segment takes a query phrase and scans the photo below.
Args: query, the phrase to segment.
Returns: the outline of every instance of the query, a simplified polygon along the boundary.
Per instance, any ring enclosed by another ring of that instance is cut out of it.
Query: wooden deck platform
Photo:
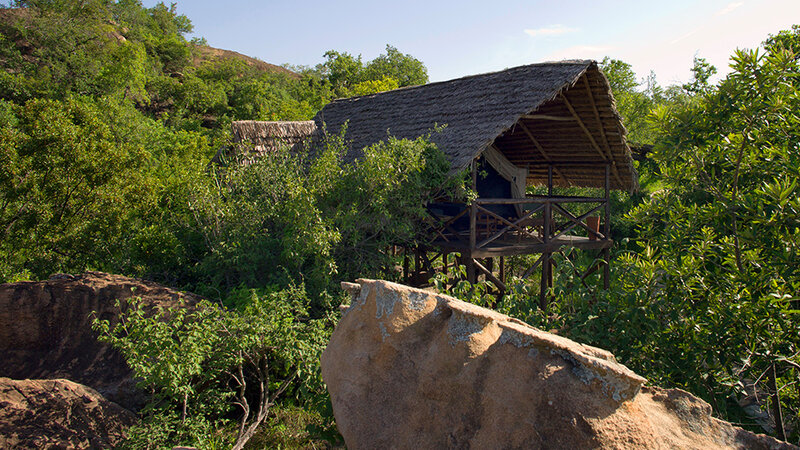
[[[546,243],[535,239],[515,239],[511,241],[500,239],[491,242],[481,248],[470,249],[468,241],[462,240],[449,242],[441,239],[433,242],[431,246],[450,252],[457,252],[472,258],[480,258],[556,252],[560,247],[569,247],[587,250],[596,250],[612,248],[614,241],[610,239],[602,239],[592,240],[584,236],[561,236]]]

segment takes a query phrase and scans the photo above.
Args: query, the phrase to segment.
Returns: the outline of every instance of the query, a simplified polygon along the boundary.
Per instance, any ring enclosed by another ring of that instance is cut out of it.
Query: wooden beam
[[[588,77],[584,74],[583,79],[584,85],[591,103],[601,134],[602,139],[610,160],[612,171],[615,177],[620,184],[622,188],[624,185],[617,169],[616,164],[609,143],[596,103],[593,96],[593,91],[592,91],[588,81]]]
[[[570,122],[576,120],[572,117],[557,116],[542,114],[530,114],[526,115],[522,115],[521,118],[531,120],[537,120],[558,121],[568,121]]]
[[[522,121],[517,122],[521,129],[525,132],[536,148],[542,156],[546,161],[550,161],[550,159],[543,148],[538,141],[524,124]],[[562,180],[562,181],[568,185],[572,185],[563,174],[556,168],[554,168],[556,173]]]
[[[589,139],[592,145],[599,155],[600,155],[604,162],[608,162],[608,159],[599,146],[593,136],[579,116],[569,101],[562,92],[559,96],[570,111],[573,116],[586,135]]]

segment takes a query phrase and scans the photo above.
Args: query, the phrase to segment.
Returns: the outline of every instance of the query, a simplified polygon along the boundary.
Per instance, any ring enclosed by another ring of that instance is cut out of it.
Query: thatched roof
[[[274,122],[246,120],[247,121],[235,121],[231,123],[232,133],[231,146],[220,149],[211,162],[221,163],[232,158],[240,158],[246,161],[251,160],[271,151],[277,150],[281,145],[290,148],[303,142],[313,134],[316,129],[314,121],[272,121]]]
[[[517,167],[528,168],[528,184],[543,184],[547,182],[548,164],[554,165],[554,185],[604,187],[606,164],[611,165],[611,187],[618,189],[632,190],[637,188],[637,178],[630,152],[624,137],[626,132],[617,113],[608,81],[594,61],[564,61],[523,66],[501,71],[370,95],[336,100],[325,106],[314,119],[321,130],[323,121],[330,133],[337,132],[347,122],[346,138],[350,147],[348,159],[356,159],[360,154],[360,149],[387,138],[389,134],[402,138],[415,138],[428,132],[436,125],[447,125],[442,132],[433,135],[432,139],[447,155],[455,171],[465,168],[489,146],[493,144]]]

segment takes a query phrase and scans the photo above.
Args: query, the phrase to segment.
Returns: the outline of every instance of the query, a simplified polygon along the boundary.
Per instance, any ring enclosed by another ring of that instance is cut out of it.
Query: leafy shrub
[[[261,292],[250,290],[247,305],[237,312],[205,302],[193,306],[147,311],[140,300],[132,300],[120,315],[119,322],[113,326],[106,320],[95,320],[94,327],[101,333],[101,340],[108,342],[122,353],[140,381],[140,386],[154,394],[142,413],[144,421],[134,430],[128,431],[131,438],[126,444],[135,448],[149,448],[182,444],[195,444],[216,434],[212,431],[225,427],[231,408],[236,407],[238,420],[234,437],[220,436],[222,443],[233,443],[233,448],[241,448],[266,418],[277,398],[293,386],[298,394],[308,391],[297,388],[298,383],[308,387],[320,385],[311,379],[317,376],[319,355],[327,339],[325,320],[311,320],[307,312],[309,300],[302,286],[293,286],[281,291]]]

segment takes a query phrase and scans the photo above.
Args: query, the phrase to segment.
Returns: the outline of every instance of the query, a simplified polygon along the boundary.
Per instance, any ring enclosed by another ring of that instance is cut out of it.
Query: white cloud
[[[525,29],[524,32],[529,35],[533,37],[544,36],[556,36],[579,31],[579,29],[566,27],[559,24],[549,26],[537,29]]]
[[[720,10],[716,12],[715,16],[720,16],[725,15],[729,13],[742,6],[744,4],[743,0],[738,2],[734,2],[730,3]]]

